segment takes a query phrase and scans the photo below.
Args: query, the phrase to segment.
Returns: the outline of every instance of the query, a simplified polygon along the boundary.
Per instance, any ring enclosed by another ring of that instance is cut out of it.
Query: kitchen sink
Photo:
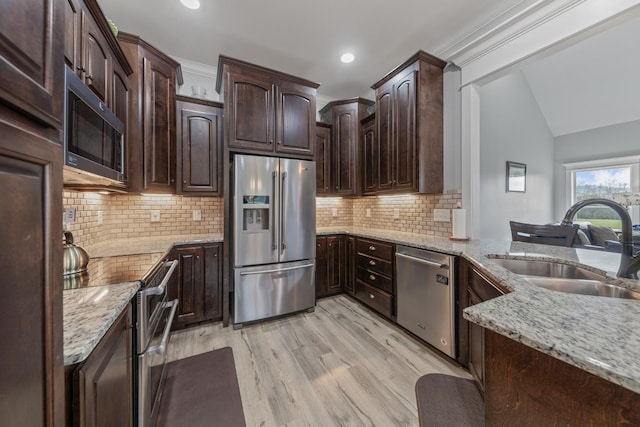
[[[597,296],[640,300],[640,292],[633,291],[619,286],[604,283],[606,276],[585,269],[580,267],[551,261],[545,261],[497,258],[493,258],[492,261],[512,272],[521,276],[526,280],[535,285],[550,290],[568,293]]]

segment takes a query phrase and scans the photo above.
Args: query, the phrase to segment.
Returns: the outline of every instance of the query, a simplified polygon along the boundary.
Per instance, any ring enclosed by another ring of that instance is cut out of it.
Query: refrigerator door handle
[[[240,276],[256,275],[263,274],[278,273],[286,271],[294,270],[312,267],[314,266],[314,263],[309,263],[311,264],[306,264],[297,266],[282,268],[268,270],[264,270],[244,272],[240,272]]]
[[[286,171],[282,173],[281,192],[281,201],[280,199],[281,204],[280,215],[281,224],[280,229],[281,251],[282,253],[286,248],[287,244],[286,243],[286,195],[285,188],[286,190],[285,180],[287,177],[287,173]]]
[[[272,244],[272,250],[276,250],[277,248],[277,243],[276,232],[275,221],[272,220],[270,226],[271,226]],[[271,205],[275,205],[276,185],[276,176],[277,172],[273,170],[272,175],[272,194]],[[273,209],[271,213],[272,219],[273,217]]]

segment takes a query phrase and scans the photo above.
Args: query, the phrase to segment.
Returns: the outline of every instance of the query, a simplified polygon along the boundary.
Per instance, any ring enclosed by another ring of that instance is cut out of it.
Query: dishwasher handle
[[[440,268],[444,268],[446,269],[450,267],[446,264],[441,263],[423,259],[408,255],[400,253],[396,253],[396,257],[399,258],[404,258],[412,261],[431,266]]]

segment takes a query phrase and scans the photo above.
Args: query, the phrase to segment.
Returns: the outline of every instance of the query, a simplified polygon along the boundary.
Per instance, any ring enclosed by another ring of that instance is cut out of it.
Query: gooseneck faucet
[[[620,216],[622,223],[621,250],[621,257],[619,269],[617,273],[618,277],[637,279],[640,268],[640,256],[634,256],[633,251],[632,226],[632,221],[626,209],[621,205],[611,200],[599,198],[581,200],[568,209],[562,222],[562,225],[572,225],[575,216],[579,210],[589,205],[604,205],[610,207]]]

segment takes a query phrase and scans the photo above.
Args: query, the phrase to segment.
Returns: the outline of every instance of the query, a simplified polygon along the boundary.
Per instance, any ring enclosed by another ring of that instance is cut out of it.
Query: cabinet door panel
[[[317,237],[316,242],[316,268],[315,277],[316,297],[321,297],[328,294],[327,279],[327,266],[328,262],[327,255],[327,237]]]
[[[335,176],[334,183],[336,194],[355,195],[356,187],[356,151],[357,139],[356,131],[357,118],[355,109],[348,106],[337,106],[335,116],[333,137],[332,141],[333,147],[333,160],[335,167]]]
[[[144,189],[157,190],[165,192],[174,192],[175,170],[175,93],[174,70],[169,66],[158,61],[157,62],[145,57],[143,61],[144,65],[144,154]]]
[[[79,51],[78,53],[80,38],[80,16],[81,16],[78,4],[73,0],[65,0],[65,35],[64,42],[65,62],[72,70],[76,71],[78,66],[77,62],[79,58]]]
[[[415,175],[417,156],[415,145],[416,141],[415,92],[415,72],[413,71],[400,79],[394,89],[394,108],[396,112],[395,116],[394,137],[394,185],[395,189],[413,189],[415,185]]]
[[[217,320],[222,320],[222,279],[221,270],[222,256],[221,254],[222,248],[220,244],[204,246],[204,311],[203,315],[208,319]]]
[[[392,113],[392,102],[391,89],[378,95],[377,102],[377,110],[376,114],[377,130],[377,188],[380,191],[391,190],[393,183],[393,175],[392,170],[393,160]]]
[[[202,249],[198,247],[194,248],[180,248],[177,250],[179,266],[177,293],[176,297],[179,301],[176,323],[184,324],[192,322],[201,317],[203,313],[202,300]]]
[[[316,194],[324,194],[328,193],[330,184],[329,180],[330,176],[330,138],[331,128],[329,127],[316,125],[316,140],[314,151],[314,158],[316,162]]]
[[[62,147],[34,135],[31,130],[22,130],[0,122],[0,183],[6,203],[0,204],[0,231],[3,237],[3,249],[0,258],[0,270],[2,274],[2,297],[0,301],[0,337],[3,343],[0,350],[0,425],[31,426],[62,426],[64,417],[64,399],[62,331],[62,253],[60,245],[61,227],[58,214],[62,209]]]
[[[296,85],[283,85],[278,91],[278,109],[277,138],[276,151],[284,153],[304,154],[313,155],[313,144],[315,133],[315,97],[311,91],[304,92],[303,88],[296,89]]]
[[[345,252],[344,256],[345,274],[345,280],[343,286],[344,290],[350,294],[354,294],[355,290],[355,248],[356,246],[354,237],[345,237]]]
[[[336,236],[327,238],[327,256],[328,262],[327,266],[328,286],[328,293],[336,293],[341,291],[345,280],[344,251],[344,239],[340,236]]]
[[[82,22],[83,27],[84,59],[84,76],[85,82],[101,100],[105,101],[108,90],[109,56],[106,47],[106,41],[93,21],[89,14],[83,13]]]
[[[219,154],[222,132],[221,122],[222,110],[218,108],[207,108],[210,112],[194,110],[184,103],[180,103],[181,115],[181,145],[182,167],[182,193],[207,193],[211,195],[219,194],[218,174],[219,170]]]
[[[378,157],[377,142],[375,136],[375,121],[372,120],[363,126],[362,144],[363,148],[363,163],[362,167],[363,181],[363,190],[364,194],[373,194],[377,191],[378,180],[377,169]]]
[[[237,75],[232,74],[228,79],[228,86],[225,97],[225,103],[229,104],[231,110],[229,128],[229,146],[239,148],[249,148],[266,151],[273,151],[274,134],[273,87],[272,82],[268,79],[243,74]]]
[[[63,3],[57,0],[3,0],[0,4],[0,98],[55,128],[62,128],[62,104],[64,72],[64,14]]]

